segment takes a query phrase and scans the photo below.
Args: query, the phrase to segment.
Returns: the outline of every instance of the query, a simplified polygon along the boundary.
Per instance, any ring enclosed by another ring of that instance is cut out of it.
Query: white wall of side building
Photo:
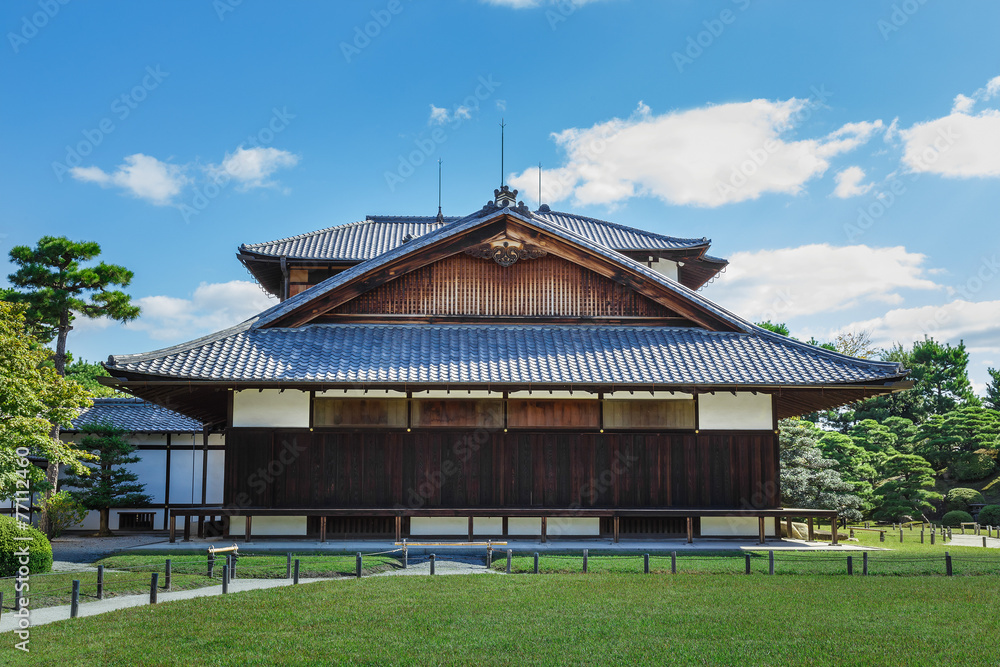
[[[733,392],[720,391],[713,394],[702,394],[698,396],[699,430],[771,430],[775,428],[772,407],[772,399],[771,394],[746,392]]]
[[[678,283],[678,266],[676,262],[664,259],[659,259],[652,262],[646,262],[649,267],[674,281]]]
[[[738,537],[759,536],[758,518],[754,517],[701,517],[700,522],[700,533],[702,537]],[[774,518],[765,518],[765,536],[775,536]]]
[[[310,393],[294,390],[265,389],[261,390],[253,389],[233,392],[233,427],[258,427],[305,428],[309,427],[310,404]]]
[[[252,532],[251,537],[281,536],[298,537],[307,536],[307,516],[254,516],[251,527]],[[246,526],[246,517],[232,516],[230,520],[230,535],[237,537],[244,535]]]

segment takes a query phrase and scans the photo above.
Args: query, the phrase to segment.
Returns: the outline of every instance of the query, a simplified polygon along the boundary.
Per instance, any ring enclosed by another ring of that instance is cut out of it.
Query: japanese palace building
[[[727,265],[709,254],[709,240],[674,238],[577,215],[527,207],[504,186],[480,209],[464,217],[375,217],[298,236],[239,248],[238,258],[278,303],[244,323],[197,340],[145,354],[110,356],[106,364],[116,387],[194,420],[224,441],[223,475],[201,474],[205,491],[173,515],[223,518],[232,534],[298,536],[563,536],[758,535],[766,517],[786,516],[779,485],[778,420],[905,388],[905,370],[898,364],[852,358],[763,330],[706,299],[696,291]]]

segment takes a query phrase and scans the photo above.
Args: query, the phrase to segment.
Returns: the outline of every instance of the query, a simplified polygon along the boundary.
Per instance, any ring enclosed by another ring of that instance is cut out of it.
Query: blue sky
[[[981,386],[987,366],[1000,366],[1000,49],[995,45],[1000,6],[986,2],[860,2],[848,3],[469,0],[281,3],[227,0],[146,3],[14,0],[0,4],[0,211],[0,252],[47,234],[101,242],[104,260],[128,265],[137,274],[130,290],[144,308],[144,317],[131,325],[79,321],[68,346],[79,357],[92,359],[172,345],[239,321],[269,304],[233,255],[240,243],[270,240],[378,214],[434,215],[438,157],[444,161],[444,213],[462,215],[484,204],[500,179],[498,122],[507,119],[506,175],[532,207],[537,204],[537,163],[543,164],[543,199],[552,206],[678,236],[708,236],[732,265],[704,294],[748,318],[786,321],[799,336],[828,339],[841,330],[871,329],[878,344],[908,343],[927,334],[972,348],[972,376]]]

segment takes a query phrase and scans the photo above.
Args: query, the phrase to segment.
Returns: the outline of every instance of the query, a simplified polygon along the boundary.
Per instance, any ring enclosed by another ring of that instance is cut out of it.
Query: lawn
[[[992,613],[999,577],[915,578],[882,577],[652,576],[607,573],[600,576],[513,576],[381,577],[325,582],[278,590],[257,591],[135,608],[95,617],[71,620],[32,629],[30,656],[15,656],[10,642],[0,650],[0,662],[48,665],[252,665],[350,663],[387,664],[684,664],[810,664],[814,665],[985,664],[994,652],[979,640],[1000,634],[1000,620]]]

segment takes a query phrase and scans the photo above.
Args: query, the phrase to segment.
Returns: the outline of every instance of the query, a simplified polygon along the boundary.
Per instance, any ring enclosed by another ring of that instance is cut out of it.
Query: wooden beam
[[[687,543],[693,543],[693,518],[690,516],[686,516]]]

